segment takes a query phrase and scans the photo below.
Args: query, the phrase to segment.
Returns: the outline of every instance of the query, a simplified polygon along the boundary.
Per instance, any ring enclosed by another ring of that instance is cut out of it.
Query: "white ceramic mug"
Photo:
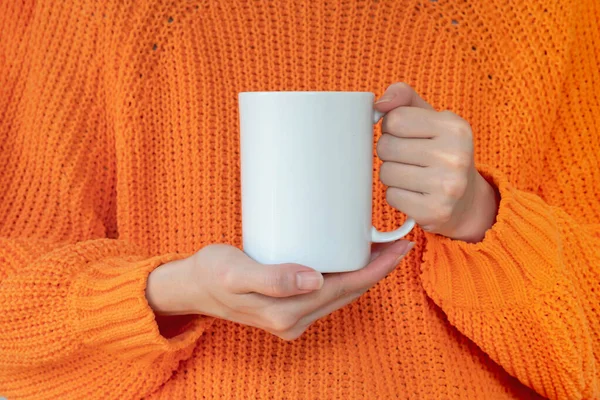
[[[372,226],[373,126],[383,115],[373,110],[374,94],[369,92],[244,92],[239,94],[241,141],[242,217],[243,250],[252,258],[260,263],[273,264],[292,262],[308,266],[320,272],[338,272],[358,270],[369,262],[371,242],[387,242],[396,240],[408,234],[414,226],[414,219],[409,219],[399,228],[390,232],[379,232]]]

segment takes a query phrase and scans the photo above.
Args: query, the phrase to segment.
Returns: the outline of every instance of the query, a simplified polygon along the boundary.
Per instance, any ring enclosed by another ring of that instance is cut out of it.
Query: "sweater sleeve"
[[[473,341],[508,372],[539,393],[552,399],[567,398],[597,398],[600,394],[599,378],[600,336],[600,241],[593,227],[578,224],[561,209],[550,206],[537,196],[514,189],[500,173],[489,172],[485,174],[498,188],[501,198],[497,221],[481,243],[472,244],[428,234],[422,273],[423,285],[428,294],[446,313],[450,322]]]
[[[41,240],[19,239],[0,239],[0,264],[2,272],[14,271],[0,280],[0,393],[12,398],[13,391],[24,398],[94,398],[105,392],[116,398],[130,398],[153,391],[170,377],[180,361],[190,356],[196,342],[209,322],[209,318],[196,317],[182,328],[182,333],[171,338],[161,335],[153,313],[144,298],[147,275],[160,264],[182,257],[174,254],[150,257],[134,246],[120,240],[104,239],[87,240],[72,244],[58,245]]]
[[[600,73],[597,67],[600,52],[598,27],[590,21],[596,13],[591,10],[574,31],[577,35],[563,81],[560,102],[554,124],[547,136],[545,147],[545,167],[540,174],[540,188],[536,194],[522,191],[510,184],[502,170],[479,165],[480,172],[497,188],[501,198],[496,222],[480,243],[469,244],[428,233],[422,269],[422,282],[427,293],[443,310],[451,323],[474,342],[509,373],[542,395],[552,399],[581,399],[600,398],[600,242],[598,172],[600,148]]]

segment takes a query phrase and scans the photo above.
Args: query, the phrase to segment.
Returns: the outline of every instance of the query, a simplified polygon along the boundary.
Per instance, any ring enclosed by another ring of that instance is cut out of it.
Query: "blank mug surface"
[[[273,264],[292,262],[308,266],[322,272],[340,272],[360,269],[369,262],[372,222],[372,199],[374,94],[367,92],[246,92],[239,95],[241,139],[242,216],[243,249],[251,257],[260,263]]]

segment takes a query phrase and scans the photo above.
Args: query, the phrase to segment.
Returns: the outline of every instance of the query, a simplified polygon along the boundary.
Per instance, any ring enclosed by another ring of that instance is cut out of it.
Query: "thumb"
[[[239,287],[242,293],[256,292],[271,297],[288,297],[300,294],[303,294],[318,290],[323,286],[324,279],[321,273],[304,266],[296,264],[288,264],[266,265],[256,263],[253,268],[245,269],[240,276],[242,280]]]
[[[398,107],[416,107],[431,110],[435,109],[433,107],[420,97],[418,93],[409,85],[405,83],[394,83],[388,87],[380,99],[375,102],[375,109],[381,112],[388,112]]]
[[[247,293],[259,293],[271,297],[288,297],[296,295],[303,294],[318,290],[322,287],[324,280],[322,274],[308,267],[302,265],[291,263],[268,265],[261,264],[254,261],[244,253],[240,252],[236,261],[230,259],[230,262],[235,262],[235,265],[228,265],[228,272],[227,283],[228,289],[236,293],[242,294]]]

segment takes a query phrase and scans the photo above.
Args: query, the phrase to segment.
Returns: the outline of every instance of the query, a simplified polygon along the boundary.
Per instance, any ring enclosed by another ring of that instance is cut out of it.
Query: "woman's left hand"
[[[496,192],[475,168],[472,131],[468,122],[450,111],[437,112],[408,85],[403,83],[397,83],[390,86],[374,106],[377,110],[387,113],[383,120],[382,127],[383,134],[377,145],[378,156],[384,161],[380,170],[380,179],[387,187],[386,199],[391,206],[414,218],[424,230],[467,242],[477,242],[483,239],[485,233],[494,223],[498,207]]]

